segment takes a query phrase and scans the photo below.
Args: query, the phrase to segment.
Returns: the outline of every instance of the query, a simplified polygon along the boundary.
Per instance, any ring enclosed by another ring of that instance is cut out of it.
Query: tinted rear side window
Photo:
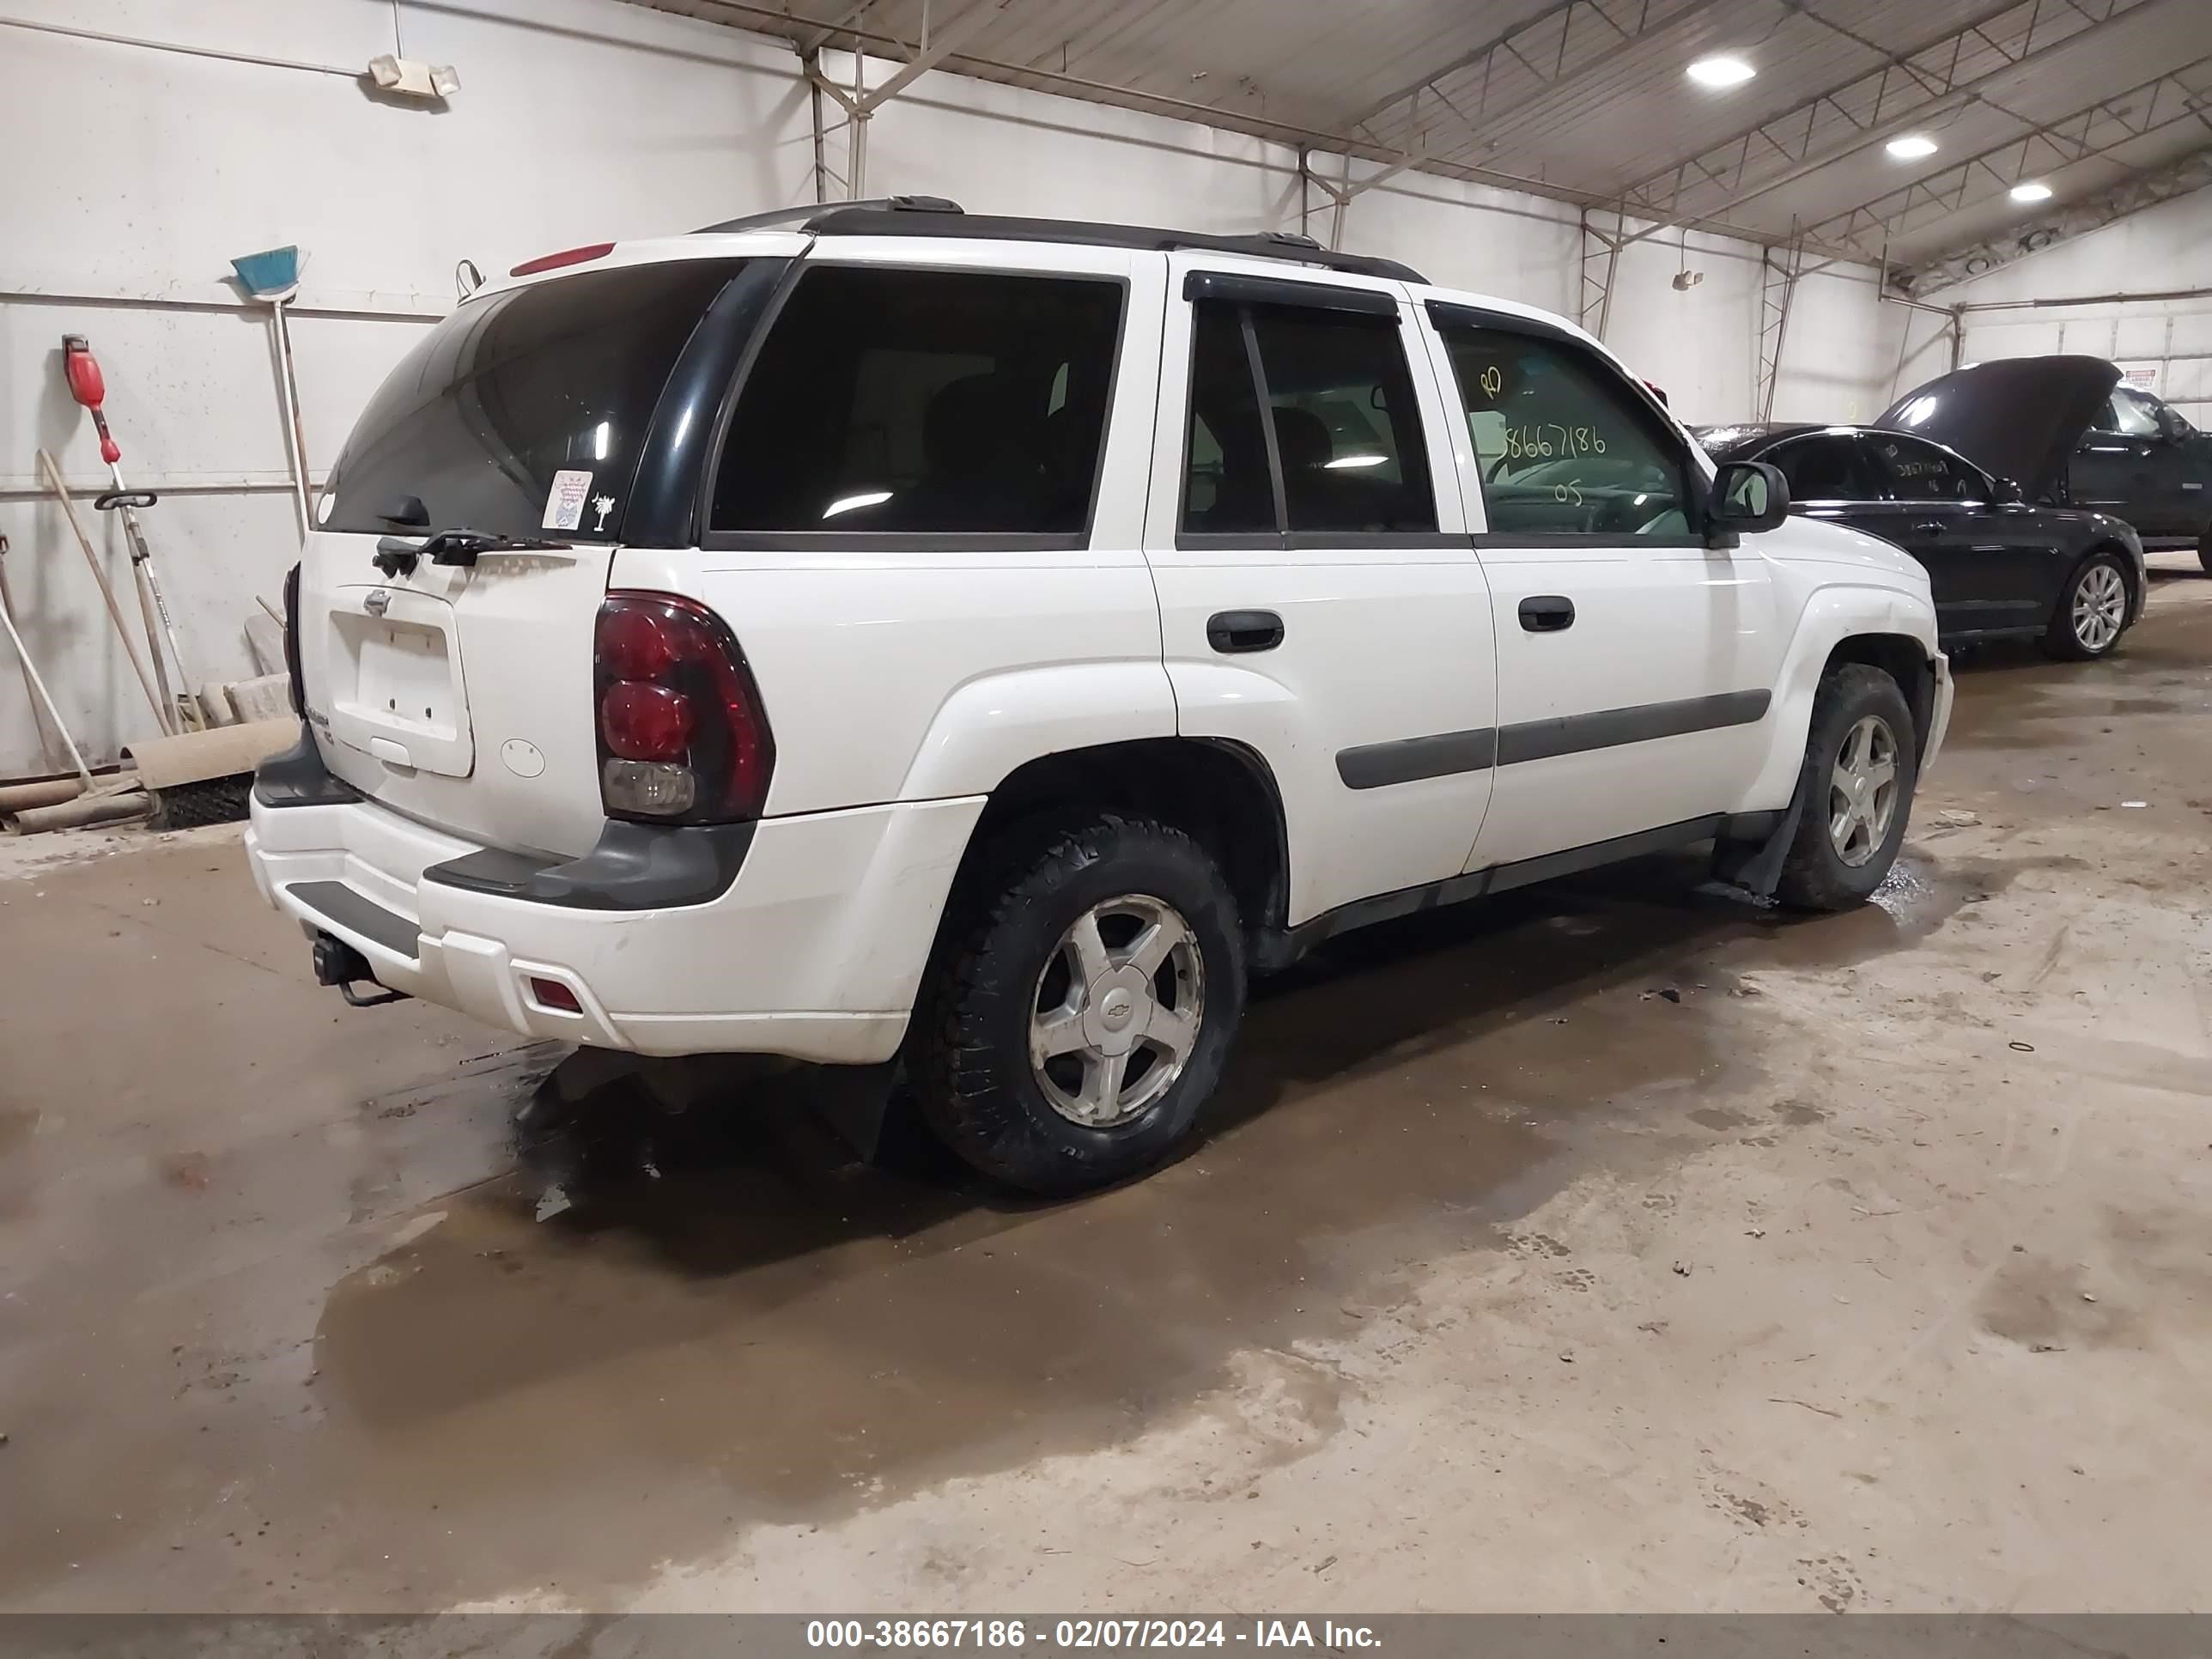
[[[1081,535],[1089,526],[1110,396],[1124,287],[1113,280],[824,265],[805,272],[774,325],[741,392],[715,479],[711,525],[715,532],[842,532]]]
[[[1784,471],[1792,501],[1863,501],[1877,497],[1881,493],[1856,438],[1838,434],[1822,434],[1787,442],[1765,458]]]
[[[1291,532],[1434,532],[1437,518],[1402,329],[1395,317],[1258,304],[1251,313],[1269,398]]]
[[[1194,314],[1193,363],[1182,520],[1184,531],[1202,533],[1279,533],[1279,528],[1267,444],[1240,308],[1210,300],[1198,303]]]
[[[1894,499],[1905,501],[1955,501],[1984,499],[1985,493],[1983,479],[1957,458],[1933,446],[1911,438],[1882,433],[1869,436],[1874,456],[1887,476],[1887,493]]]
[[[421,499],[430,531],[462,527],[513,537],[556,532],[584,539],[616,539],[653,412],[678,356],[705,310],[744,262],[681,261],[576,273],[464,305],[422,339],[386,380],[358,422],[334,472],[334,500],[325,529],[380,533],[409,528],[383,518],[404,496]]]

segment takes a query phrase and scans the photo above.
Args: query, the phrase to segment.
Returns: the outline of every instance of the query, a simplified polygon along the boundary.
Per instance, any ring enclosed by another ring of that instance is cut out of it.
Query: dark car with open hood
[[[1778,466],[1788,478],[1791,513],[1843,523],[1899,544],[1928,569],[1943,639],[1953,645],[2006,636],[2038,636],[2054,654],[2085,659],[2108,654],[2142,611],[2145,589],[2142,537],[2126,519],[2080,504],[2071,473],[2090,425],[2119,377],[2112,365],[2083,358],[2014,359],[1954,372],[1911,392],[1869,427],[1763,424],[1692,428],[1716,461],[1760,461]]]
[[[2212,574],[2212,440],[2158,397],[2124,382],[2120,368],[2106,360],[2082,356],[2049,356],[1994,361],[1965,367],[1929,381],[1900,398],[1873,423],[1880,428],[1933,439],[1963,453],[1990,471],[2020,479],[2028,498],[2107,514],[2132,526],[2146,548],[2192,550]]]

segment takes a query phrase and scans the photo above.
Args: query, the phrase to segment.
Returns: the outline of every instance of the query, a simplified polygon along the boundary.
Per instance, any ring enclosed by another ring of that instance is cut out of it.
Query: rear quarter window
[[[715,532],[869,532],[1079,536],[1088,530],[1109,403],[1125,289],[1115,279],[823,264],[804,272],[774,323],[743,386],[715,476],[710,524]]]
[[[420,340],[387,378],[358,421],[333,473],[325,530],[380,533],[406,528],[385,518],[405,496],[421,500],[429,531],[463,528],[519,538],[553,531],[580,539],[617,539],[653,411],[680,352],[710,303],[745,262],[687,260],[578,272],[465,303]],[[574,521],[559,519],[559,500],[567,500]]]

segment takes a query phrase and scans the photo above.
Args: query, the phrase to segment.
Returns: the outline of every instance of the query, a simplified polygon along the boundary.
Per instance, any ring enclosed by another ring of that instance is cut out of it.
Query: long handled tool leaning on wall
[[[144,693],[158,727],[166,734],[175,731],[176,717],[174,704],[167,693],[166,670],[162,670],[159,690],[132,640],[128,625],[97,551],[76,512],[76,504],[57,462],[42,448],[35,454],[40,472],[58,503],[100,590],[125,653]],[[162,669],[158,635],[152,629],[150,612],[143,611],[142,593],[142,620],[146,623],[148,644],[153,648],[156,670]]]
[[[101,459],[107,465],[115,488],[94,498],[95,509],[119,511],[143,607],[146,611],[155,678],[174,715],[163,722],[167,731],[198,730],[206,724],[137,509],[153,505],[158,498],[152,493],[129,489],[119,466],[122,450],[111,434],[104,412],[105,380],[84,336],[66,335],[62,338],[65,372],[72,396],[91,413],[99,436]],[[170,686],[161,647],[164,640],[177,672],[177,684]]]
[[[27,689],[34,694],[33,719],[40,705],[58,736],[83,790],[89,790],[94,785],[93,776],[68,729],[18,629],[13,613],[12,595],[3,574],[0,574],[0,623],[14,647]],[[0,534],[0,569],[3,569],[8,539]]]
[[[153,713],[159,735],[123,744],[124,769],[96,780],[64,731],[77,777],[0,787],[0,826],[22,835],[149,816],[158,830],[242,818],[252,773],[258,762],[297,738],[297,718],[242,720],[239,725],[212,727],[185,661],[137,511],[156,501],[154,493],[130,491],[119,469],[120,448],[106,423],[104,377],[82,337],[64,337],[64,365],[72,395],[91,413],[114,489],[95,497],[95,507],[120,513],[151,661],[141,659],[122,609],[58,465],[46,451],[38,451],[38,464],[100,588],[102,599]],[[0,603],[0,625],[15,641],[24,674],[58,730],[60,718],[17,632],[12,609]],[[244,686],[218,688],[234,700]]]

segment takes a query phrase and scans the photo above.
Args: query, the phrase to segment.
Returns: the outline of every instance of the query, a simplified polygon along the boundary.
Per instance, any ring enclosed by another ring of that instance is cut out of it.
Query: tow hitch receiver
[[[318,933],[313,944],[313,959],[318,983],[338,988],[348,1004],[358,1007],[369,1007],[409,999],[407,994],[380,986],[368,961],[354,947],[328,933]],[[377,988],[378,994],[363,995],[355,989],[356,981],[365,981]]]

